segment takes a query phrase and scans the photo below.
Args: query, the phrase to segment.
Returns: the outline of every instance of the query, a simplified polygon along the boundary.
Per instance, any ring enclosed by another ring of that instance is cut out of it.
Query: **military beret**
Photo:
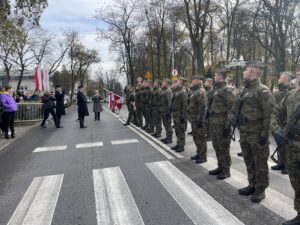
[[[262,70],[266,68],[266,65],[260,61],[251,61],[247,62],[247,67],[250,68],[255,68],[260,69]]]
[[[192,80],[203,80],[204,78],[204,76],[200,75],[193,75],[192,78]]]

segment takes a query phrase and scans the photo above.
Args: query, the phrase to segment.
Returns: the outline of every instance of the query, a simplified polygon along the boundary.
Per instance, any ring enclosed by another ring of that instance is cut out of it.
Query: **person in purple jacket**
[[[9,86],[7,86],[3,89],[5,90],[3,94],[2,92],[0,99],[3,112],[2,116],[3,122],[2,127],[3,125],[3,130],[5,133],[5,139],[9,139],[8,131],[10,127],[11,134],[11,138],[15,138],[14,121],[14,114],[17,110],[17,105],[13,97],[13,92],[11,87]]]

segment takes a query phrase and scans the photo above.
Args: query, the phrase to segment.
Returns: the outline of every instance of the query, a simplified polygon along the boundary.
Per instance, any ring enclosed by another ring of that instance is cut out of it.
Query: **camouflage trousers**
[[[294,203],[294,207],[297,212],[300,213],[300,150],[299,145],[300,147],[300,141],[294,142],[296,142],[298,146],[296,147],[289,148],[288,152],[287,153],[287,166],[289,171],[289,175],[290,181],[295,193]]]
[[[287,165],[287,150],[288,150],[287,148],[283,146],[284,147],[280,147],[278,150],[278,160],[279,160],[278,164],[285,166]]]
[[[193,139],[197,149],[196,151],[197,155],[201,155],[199,156],[206,159],[207,157],[207,150],[206,133],[206,129],[204,128],[199,128],[197,123],[193,122],[191,123]]]
[[[174,126],[175,132],[177,139],[177,144],[180,145],[185,145],[185,123],[181,123],[181,118],[179,117],[173,117]]]
[[[259,143],[260,134],[255,134],[243,132],[240,132],[240,144],[247,169],[249,185],[253,186],[257,189],[263,190],[268,187],[269,183],[269,171],[267,162],[270,154],[269,147],[269,143],[263,146],[262,147]]]
[[[221,169],[229,170],[231,165],[230,148],[230,144],[231,140],[229,136],[229,138],[223,138],[223,136],[224,126],[211,124],[210,126],[212,142],[213,147],[216,153],[216,155],[218,163],[218,167],[223,168]]]
[[[160,112],[160,113],[162,120],[166,133],[166,137],[168,138],[172,138],[173,134],[172,124],[172,120],[171,115],[169,115],[166,113]]]
[[[137,107],[136,110],[136,116],[138,125],[141,127],[143,126],[143,116],[141,108]]]
[[[162,128],[162,119],[158,109],[159,108],[155,109],[157,108],[152,108],[152,115],[153,121],[155,128],[156,133],[161,134]]]
[[[148,129],[153,130],[154,128],[154,124],[152,114],[152,108],[147,106],[146,108],[145,106],[145,116],[144,114],[146,126]]]

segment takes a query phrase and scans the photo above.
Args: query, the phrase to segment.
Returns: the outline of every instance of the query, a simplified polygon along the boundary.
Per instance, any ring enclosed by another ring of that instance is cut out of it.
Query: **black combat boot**
[[[256,189],[254,193],[251,197],[250,200],[255,203],[258,203],[262,201],[265,197],[265,190],[263,189]]]
[[[207,158],[205,157],[201,157],[194,162],[197,164],[201,164],[207,162]]]
[[[5,132],[5,139],[9,139],[9,137],[8,132]]]
[[[127,126],[131,124],[127,122],[124,124],[123,125],[123,126]]]
[[[177,150],[179,147],[178,143],[177,145],[176,145],[172,147],[171,146],[171,150]]]
[[[11,138],[15,138],[15,132],[13,130],[11,133]]]
[[[216,169],[209,171],[209,174],[212,175],[217,175],[221,173],[222,171],[223,170],[219,167],[216,168]]]
[[[192,160],[197,160],[201,157],[199,156],[201,155],[197,154],[189,158]]]
[[[173,138],[168,137],[165,139],[166,140],[162,142],[165,144],[169,144],[173,142],[172,139]]]
[[[284,169],[284,165],[280,163],[274,166],[271,166],[271,169],[274,170],[283,170]]]
[[[187,133],[188,135],[192,135],[192,131]]]
[[[150,135],[154,136],[153,137],[157,135],[157,132],[154,133]]]
[[[300,215],[299,213],[296,217],[291,220],[285,222],[281,225],[300,225]]]
[[[157,134],[153,136],[156,138],[160,138],[161,136],[160,132],[159,134],[158,132]]]
[[[167,139],[167,136],[166,138],[160,140],[164,143]]]
[[[180,144],[179,143],[177,150],[176,148],[175,152],[180,153],[178,152],[183,152],[184,150],[184,145]]]
[[[249,186],[239,189],[238,188],[238,193],[241,195],[247,196],[251,195],[255,193],[255,187],[253,186],[247,185]]]
[[[288,171],[288,169],[285,165],[284,169],[282,169],[281,173],[286,175],[286,174],[290,173]]]
[[[230,171],[227,169],[222,169],[221,173],[220,173],[216,176],[218,180],[219,179],[222,180],[227,178],[231,176]]]

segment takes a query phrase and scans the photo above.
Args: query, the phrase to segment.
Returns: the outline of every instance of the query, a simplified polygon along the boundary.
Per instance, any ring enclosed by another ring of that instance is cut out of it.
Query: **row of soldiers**
[[[287,225],[300,225],[300,123],[299,119],[300,115],[295,117],[295,113],[300,112],[300,87],[290,90],[291,75],[283,73],[279,80],[278,85],[279,90],[273,95],[268,87],[259,82],[265,67],[259,62],[249,63],[243,73],[244,87],[239,93],[231,86],[226,81],[228,71],[224,69],[216,70],[214,78],[214,86],[212,79],[205,79],[201,76],[193,76],[191,86],[187,89],[186,79],[182,77],[172,83],[167,79],[163,80],[161,86],[159,81],[154,81],[153,88],[150,81],[139,82],[135,87],[127,87],[126,100],[129,112],[129,116],[126,125],[132,122],[157,138],[161,137],[162,123],[166,131],[166,137],[160,141],[166,144],[172,143],[173,130],[172,121],[178,143],[170,149],[179,152],[184,151],[187,120],[191,123],[193,139],[197,148],[196,154],[190,158],[197,163],[205,163],[207,159],[207,141],[211,139],[216,154],[218,165],[216,169],[209,171],[209,174],[214,175],[219,179],[225,179],[230,177],[231,158],[230,153],[230,144],[235,134],[235,128],[239,128],[240,142],[243,157],[246,165],[249,185],[238,190],[239,195],[250,196],[251,202],[261,202],[265,197],[265,190],[269,185],[268,159],[270,155],[269,144],[269,135],[271,131],[278,146],[279,158],[279,164],[271,168],[289,174],[292,186],[295,191],[295,209],[298,213],[297,217],[282,224]],[[300,82],[300,68],[297,72],[297,82]],[[286,126],[290,124],[292,119],[292,124],[287,131]]]

